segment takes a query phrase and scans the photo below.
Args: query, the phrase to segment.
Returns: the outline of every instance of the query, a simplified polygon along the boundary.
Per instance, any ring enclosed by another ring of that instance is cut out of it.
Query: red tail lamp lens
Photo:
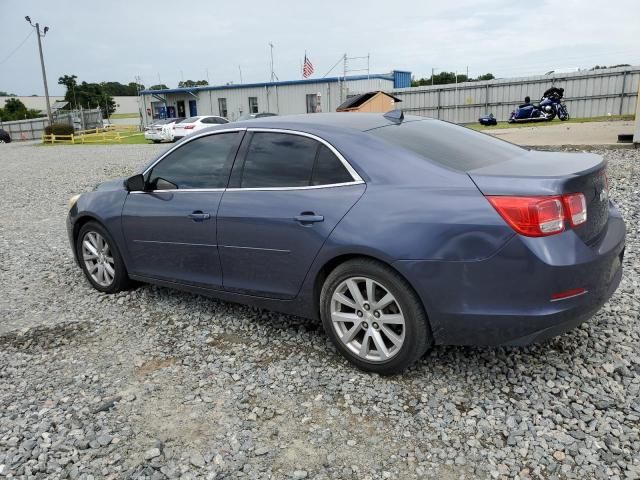
[[[585,196],[581,193],[573,193],[575,194],[563,195],[563,201],[571,226],[578,226],[586,222],[587,218],[587,210]]]
[[[507,223],[519,234],[532,237],[539,237],[556,234],[564,230],[564,213],[561,196],[541,197],[487,196],[488,200]]]

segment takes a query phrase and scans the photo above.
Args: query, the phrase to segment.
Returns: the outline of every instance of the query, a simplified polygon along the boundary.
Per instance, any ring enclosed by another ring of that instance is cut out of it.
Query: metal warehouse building
[[[198,115],[219,115],[232,121],[244,114],[267,112],[283,115],[288,114],[321,112],[333,112],[348,97],[375,90],[389,91],[410,86],[411,72],[397,70],[387,74],[376,74],[276,82],[183,88],[142,91],[142,99],[145,125],[159,118],[186,117]]]

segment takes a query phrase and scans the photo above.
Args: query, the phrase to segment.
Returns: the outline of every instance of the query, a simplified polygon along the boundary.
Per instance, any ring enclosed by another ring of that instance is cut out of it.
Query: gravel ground
[[[67,198],[109,178],[129,174],[163,147],[149,145],[104,147],[92,146],[46,147],[12,143],[0,146],[2,205],[0,212],[0,477],[63,478],[320,478],[360,479],[411,478],[640,478],[640,337],[639,333],[640,283],[640,151],[613,149],[600,151],[610,159],[611,194],[623,212],[629,228],[624,278],[618,292],[588,324],[549,342],[531,347],[494,349],[437,347],[405,375],[387,378],[359,372],[340,359],[316,323],[147,285],[113,297],[101,294],[91,288],[71,259],[64,223]]]

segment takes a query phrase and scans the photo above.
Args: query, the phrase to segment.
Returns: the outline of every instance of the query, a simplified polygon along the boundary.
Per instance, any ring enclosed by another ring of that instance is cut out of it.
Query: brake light
[[[532,237],[540,237],[560,233],[564,228],[564,212],[560,196],[543,197],[487,196],[487,199],[507,223],[519,234]]]
[[[189,125],[185,125],[184,128],[185,129],[193,129],[194,127],[194,125],[190,124]]]
[[[586,200],[584,194],[580,193],[574,193],[574,194],[563,195],[564,208],[565,207],[571,226],[578,226],[586,222],[587,218]]]

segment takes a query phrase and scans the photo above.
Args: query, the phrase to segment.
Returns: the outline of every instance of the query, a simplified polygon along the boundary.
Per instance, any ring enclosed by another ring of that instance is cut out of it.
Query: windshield
[[[425,158],[439,163],[447,167],[463,171],[471,170],[503,162],[523,154],[526,150],[521,147],[474,130],[447,122],[430,120],[407,121],[398,125],[391,125],[370,130],[366,132],[390,143],[412,151]]]
[[[179,123],[193,123],[199,120],[201,118],[198,116],[193,116],[195,117],[190,117],[186,119],[182,122]]]

